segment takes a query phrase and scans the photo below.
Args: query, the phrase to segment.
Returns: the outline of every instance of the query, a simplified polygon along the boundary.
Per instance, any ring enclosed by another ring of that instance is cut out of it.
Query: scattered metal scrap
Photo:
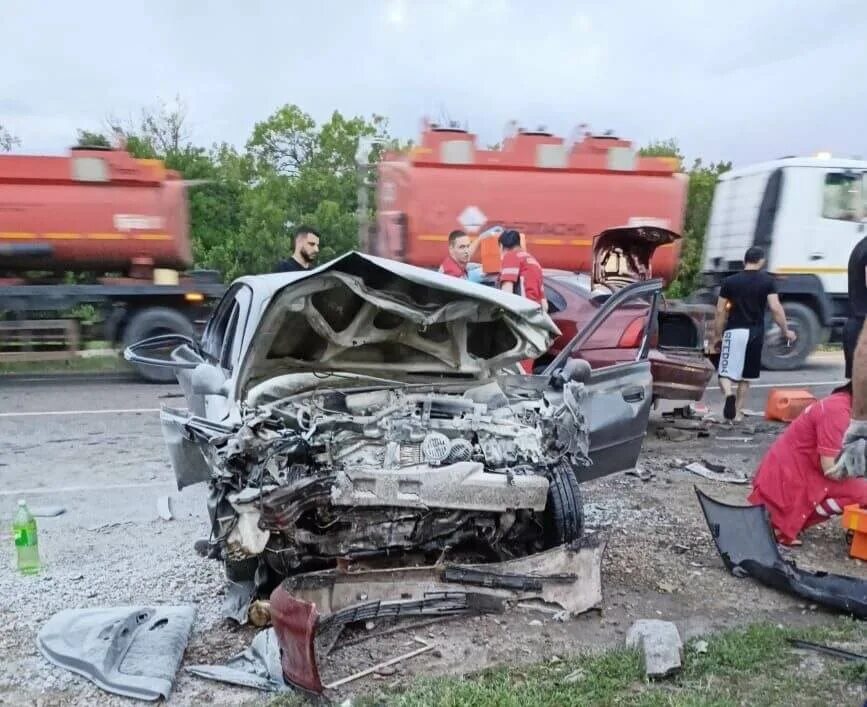
[[[83,676],[107,691],[128,697],[149,700],[169,697],[193,624],[196,608],[189,606],[165,606],[159,607],[126,606],[120,607],[64,610],[51,617],[37,635],[37,644],[47,661]]]
[[[329,654],[346,626],[395,619],[438,620],[468,614],[501,613],[508,602],[519,605],[526,600],[555,604],[563,617],[585,611],[601,603],[601,558],[605,544],[599,536],[590,535],[577,542],[515,560],[481,565],[440,564],[431,566],[355,570],[336,569],[305,573],[285,579],[271,594],[269,602],[259,602],[262,613],[267,612],[274,627],[260,633],[252,646],[222,666],[194,666],[188,669],[199,676],[265,690],[281,690],[291,686],[315,695],[432,649],[426,642],[421,648],[327,684],[322,682],[318,661]],[[395,632],[396,627],[365,638]],[[418,627],[417,622],[400,628],[408,630]],[[275,661],[281,662],[281,672],[276,671]]]
[[[745,475],[726,470],[725,466],[717,465],[713,465],[714,468],[710,468],[711,466],[708,462],[702,463],[695,462],[689,464],[684,467],[685,470],[709,480],[735,484],[745,484],[749,481]]]
[[[704,494],[696,487],[697,495],[716,546],[727,569],[736,577],[752,577],[767,586],[799,596],[817,604],[853,615],[861,619],[867,619],[867,580],[824,572],[811,572],[797,568],[794,562],[785,561],[780,554],[764,506],[735,506],[721,503]]]
[[[601,561],[605,543],[599,535],[589,535],[570,545],[564,545],[518,559],[480,565],[437,565],[388,569],[368,569],[344,573],[335,569],[307,573],[287,578],[282,585],[296,598],[313,603],[325,613],[333,613],[358,602],[361,595],[372,601],[398,598],[419,599],[432,592],[455,592],[473,586],[489,595],[513,601],[537,600],[552,604],[573,614],[582,613],[597,606],[602,601],[601,582]]]
[[[788,643],[795,647],[800,649],[811,650],[829,655],[850,661],[867,661],[867,655],[859,654],[835,647],[810,642],[793,638],[787,638]]]

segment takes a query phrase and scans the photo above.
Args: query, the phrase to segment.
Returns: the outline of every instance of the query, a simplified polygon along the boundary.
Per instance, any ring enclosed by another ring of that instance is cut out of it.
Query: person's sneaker
[[[725,399],[723,410],[724,418],[728,421],[733,421],[736,416],[736,395],[728,395]]]

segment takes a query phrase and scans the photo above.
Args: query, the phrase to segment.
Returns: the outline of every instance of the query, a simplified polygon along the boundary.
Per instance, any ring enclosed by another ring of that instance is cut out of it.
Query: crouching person
[[[827,397],[815,402],[796,418],[778,438],[763,457],[753,483],[753,491],[748,500],[753,504],[766,506],[779,543],[790,545],[801,545],[798,535],[805,529],[841,514],[844,507],[851,504],[867,505],[867,480],[860,478],[850,478],[838,481],[828,477],[843,446],[843,438],[849,423],[852,401],[851,382]]]

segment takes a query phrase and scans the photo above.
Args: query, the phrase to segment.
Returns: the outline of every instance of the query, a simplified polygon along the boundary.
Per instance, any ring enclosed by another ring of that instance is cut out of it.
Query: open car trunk
[[[713,320],[713,308],[706,305],[690,305],[680,302],[664,301],[657,314],[656,331],[652,333],[649,357],[654,379],[654,395],[659,398],[691,400],[700,400],[712,373],[704,354],[707,335]],[[611,228],[598,234],[593,240],[593,267],[591,277],[591,290],[593,299],[605,299],[629,284],[646,281],[652,278],[651,260],[657,248],[671,244],[680,239],[679,235],[670,230],[653,226]]]

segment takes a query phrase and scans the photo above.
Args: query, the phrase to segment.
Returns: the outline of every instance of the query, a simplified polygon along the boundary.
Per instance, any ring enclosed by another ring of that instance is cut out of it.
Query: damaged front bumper
[[[718,502],[696,488],[696,492],[714,541],[727,570],[737,577],[751,577],[768,586],[798,596],[822,606],[849,614],[861,619],[867,619],[867,581],[853,577],[822,572],[812,572],[800,569],[792,562],[785,561],[780,555],[764,506],[734,506]]]
[[[203,677],[269,690],[279,690],[294,687],[316,695],[346,682],[346,677],[326,684],[321,678],[319,659],[331,652],[345,625],[372,620],[502,612],[507,604],[536,601],[557,606],[569,614],[579,614],[601,604],[601,561],[605,543],[597,536],[588,536],[571,545],[564,545],[520,559],[481,565],[439,565],[390,569],[368,569],[346,572],[335,569],[296,575],[285,580],[270,595],[270,614],[273,627],[264,632],[269,638],[258,638],[248,650],[232,659],[224,666],[192,666],[188,670]],[[276,666],[279,660],[282,674],[278,675]]]

